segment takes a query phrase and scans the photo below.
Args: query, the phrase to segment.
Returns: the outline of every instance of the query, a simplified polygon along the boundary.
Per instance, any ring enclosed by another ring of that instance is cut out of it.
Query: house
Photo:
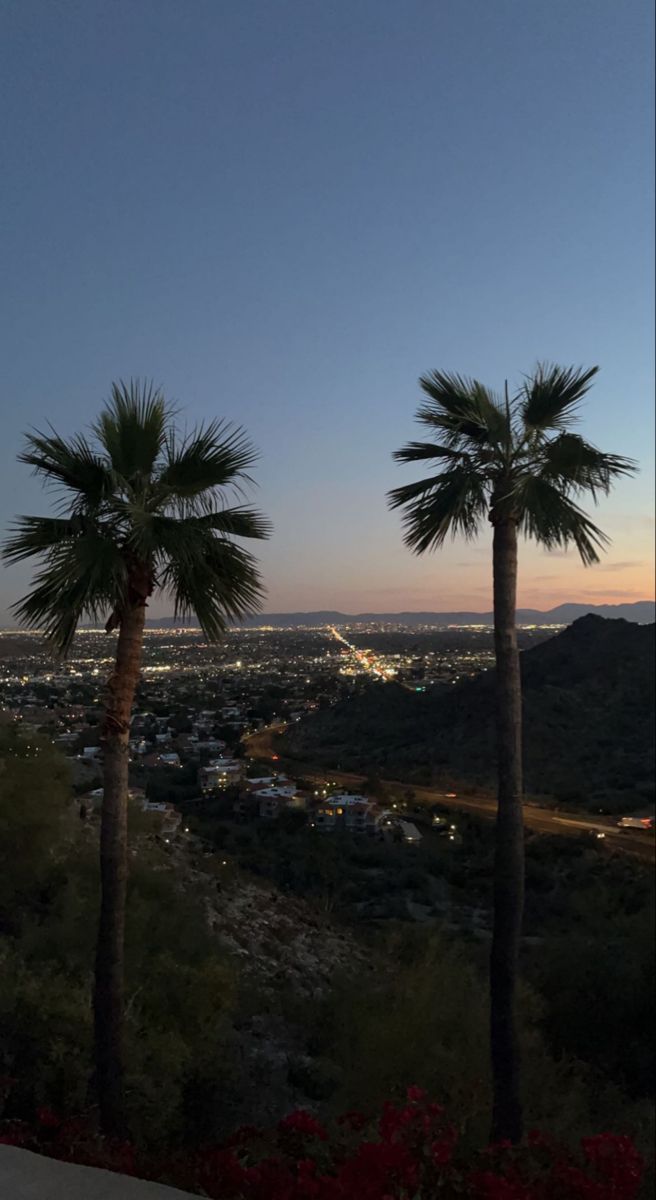
[[[246,778],[245,783],[250,789],[257,791],[264,787],[283,787],[290,786],[296,791],[295,785],[290,784],[290,781],[286,775],[279,774],[258,777],[254,778]]]
[[[320,832],[328,832],[339,829],[354,833],[364,833],[372,835],[377,832],[381,822],[382,814],[377,804],[360,795],[344,793],[321,801],[317,806],[313,815],[313,824]]]
[[[305,809],[305,803],[304,798],[298,795],[295,785],[272,786],[260,789],[252,793],[253,797],[259,804],[259,814],[262,819],[276,819],[284,809]]]
[[[92,807],[101,806],[104,796],[104,787],[98,787],[81,796],[81,800]],[[144,808],[146,803],[145,801],[143,789],[139,789],[129,788],[128,795],[128,799],[141,803]]]
[[[182,816],[170,803],[159,801],[149,801],[145,797],[141,797],[141,808],[144,813],[155,814],[161,817],[161,834],[167,838],[173,837],[177,832],[180,826],[182,820]]]
[[[52,709],[48,709],[35,702],[34,704],[22,706],[22,715],[24,723],[34,729],[47,725],[52,725],[56,724],[59,718],[56,712]]]
[[[422,841],[422,836],[415,824],[401,820],[398,823],[401,831],[403,843],[408,844],[417,845]]]
[[[374,802],[366,801],[349,806],[345,812],[345,826],[348,831],[354,833],[365,833],[371,835],[376,833],[380,824],[380,810]]]
[[[205,793],[220,790],[224,790],[228,787],[239,782],[242,777],[244,765],[242,760],[225,759],[211,760],[208,765],[200,768],[199,777],[200,789]]]
[[[288,783],[285,781],[280,780],[275,784],[270,786],[256,791],[257,796],[266,793],[275,794],[281,798],[288,799],[293,799],[297,793],[296,785]]]
[[[79,735],[77,732],[66,732],[59,735],[55,738],[55,744],[64,746],[73,745],[77,742]]]
[[[204,740],[197,739],[197,750],[200,752],[207,752],[221,755],[226,748],[226,742],[220,739],[214,738],[207,738]]]
[[[174,752],[168,752],[166,753],[161,753],[157,755],[157,764],[166,767],[172,767],[177,768],[181,767],[180,759],[178,754]]]
[[[162,834],[170,837],[176,834],[181,824],[182,818],[181,814],[172,808],[171,810],[165,817],[162,824]]]

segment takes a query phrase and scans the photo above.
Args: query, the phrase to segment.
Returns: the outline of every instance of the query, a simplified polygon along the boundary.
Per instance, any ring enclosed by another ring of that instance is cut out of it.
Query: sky
[[[600,376],[585,405],[580,432],[605,449],[640,459],[641,475],[621,483],[597,514],[614,543],[600,566],[585,570],[574,557],[521,546],[519,602],[544,609],[561,602],[614,603],[653,597],[653,20],[649,0],[223,0],[4,0],[0,17],[0,307],[0,527],[19,513],[48,512],[49,498],[15,457],[30,426],[71,434],[94,420],[113,379],[147,375],[180,406],[189,425],[218,416],[244,425],[261,451],[254,500],[274,521],[274,537],[260,549],[269,612],[334,608],[349,612],[491,608],[490,536],[417,559],[403,547],[399,515],[386,509],[385,491],[417,474],[392,462],[390,451],[417,435],[418,375],[435,368],[460,371],[497,387],[517,385],[538,359],[601,366]],[[0,621],[29,584],[30,567],[7,569],[0,579]]]

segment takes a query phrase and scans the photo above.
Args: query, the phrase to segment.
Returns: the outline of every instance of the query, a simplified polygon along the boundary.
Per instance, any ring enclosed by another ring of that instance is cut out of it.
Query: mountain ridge
[[[336,624],[381,623],[403,624],[410,626],[426,624],[493,625],[493,612],[455,611],[404,611],[393,613],[379,613],[369,612],[350,614],[335,610],[318,610],[304,612],[264,613],[246,618],[238,624],[238,628],[254,628],[266,625],[280,628],[291,626],[310,626]],[[609,619],[622,619],[643,624],[652,624],[656,619],[656,602],[648,600],[613,605],[590,605],[574,602],[568,602],[547,610],[521,608],[516,611],[518,624],[546,623],[569,624],[586,615],[596,615]],[[193,627],[170,617],[147,619],[147,628]]]

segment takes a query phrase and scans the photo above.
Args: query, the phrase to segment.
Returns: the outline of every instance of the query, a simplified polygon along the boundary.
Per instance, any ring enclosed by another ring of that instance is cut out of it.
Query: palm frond
[[[420,377],[420,386],[429,399],[429,403],[421,405],[416,414],[418,421],[430,428],[439,430],[448,445],[454,448],[471,443],[478,445],[484,444],[503,445],[509,440],[508,420],[505,412],[491,391],[477,381],[452,373],[434,371]]]
[[[167,563],[169,557],[193,561],[193,557],[204,551],[207,534],[193,525],[189,519],[153,513],[138,505],[127,505],[127,527],[126,542],[131,554],[138,559],[152,562],[159,565]]]
[[[422,500],[433,494],[442,484],[447,472],[438,474],[402,485],[390,490],[387,494],[388,508],[395,509],[408,506],[418,500]]]
[[[558,485],[538,475],[526,475],[516,491],[515,499],[519,514],[520,527],[525,534],[550,550],[575,546],[585,566],[592,565],[600,560],[600,554],[611,541],[564,492]]]
[[[410,442],[400,449],[393,452],[392,456],[395,461],[402,463],[408,463],[425,460],[444,458],[459,461],[463,459],[463,452],[436,443],[416,442]]]
[[[638,468],[634,460],[603,452],[577,435],[570,432],[565,432],[543,445],[539,472],[542,477],[560,485],[563,489],[589,492],[596,501],[598,493],[608,494],[616,478],[634,473]]]
[[[160,390],[148,381],[130,380],[128,384],[122,381],[112,384],[110,399],[93,427],[95,434],[109,457],[114,471],[126,481],[133,481],[135,477],[151,475],[165,443],[168,425],[172,415]]]
[[[455,536],[461,533],[467,540],[476,537],[488,509],[486,482],[468,468],[457,467],[439,475],[394,489],[387,495],[390,508],[403,507],[404,542],[418,555],[441,546],[448,535]]]
[[[42,630],[57,652],[63,655],[68,651],[79,620],[85,614],[96,618],[109,608],[119,608],[125,599],[127,588],[127,565],[114,541],[92,530],[71,541],[66,541],[49,552],[43,565],[35,577],[35,586],[12,610],[21,622],[29,627]]]
[[[534,374],[527,378],[519,393],[521,417],[527,430],[564,429],[576,419],[576,411],[580,402],[587,392],[599,368],[595,366],[587,369],[545,363],[538,365]]]
[[[206,536],[203,553],[170,557],[161,579],[161,584],[173,599],[176,618],[183,618],[195,614],[208,640],[215,641],[221,636],[230,621],[260,610],[263,594],[262,585],[255,558],[242,548],[227,540]]]
[[[15,524],[10,527],[10,535],[5,542],[2,551],[2,557],[8,563],[16,563],[31,557],[41,555],[74,539],[82,534],[85,528],[85,519],[80,515],[76,515],[68,519],[22,516],[17,518]]]
[[[79,435],[67,441],[53,432],[49,436],[36,431],[26,436],[26,449],[18,455],[18,461],[33,467],[35,474],[43,476],[47,483],[62,486],[77,494],[75,503],[95,507],[111,494],[114,483],[111,471],[106,463],[97,455],[84,437]]]
[[[273,528],[268,519],[257,510],[244,506],[235,506],[207,513],[191,519],[197,526],[230,537],[234,537],[265,540],[271,536]]]
[[[169,438],[165,449],[166,461],[158,479],[159,487],[164,489],[174,498],[184,500],[195,497],[213,488],[230,486],[238,490],[242,484],[252,482],[246,472],[257,461],[258,453],[243,430],[217,420],[199,428],[181,441],[173,435]]]
[[[166,514],[152,513],[138,504],[126,504],[127,525],[126,544],[136,557],[162,564],[170,557],[181,559],[204,554],[207,540],[217,534],[230,538],[234,537],[260,539],[268,539],[272,530],[270,522],[256,510],[240,506],[204,513],[198,516],[171,516]]]

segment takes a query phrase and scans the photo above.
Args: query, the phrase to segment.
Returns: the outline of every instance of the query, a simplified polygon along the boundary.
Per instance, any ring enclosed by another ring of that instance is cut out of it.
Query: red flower
[[[385,1141],[393,1141],[399,1133],[415,1120],[416,1110],[410,1107],[399,1108],[387,1100],[383,1106],[383,1111],[379,1121],[379,1131],[381,1138]]]
[[[19,1146],[25,1145],[29,1140],[29,1133],[26,1128],[15,1125],[6,1129],[0,1136],[0,1144]]]
[[[42,1126],[50,1128],[56,1128],[60,1126],[61,1120],[53,1110],[47,1107],[43,1106],[36,1109],[36,1116],[38,1121]]]
[[[473,1196],[478,1200],[535,1200],[536,1192],[529,1187],[514,1179],[509,1179],[499,1175],[495,1172],[488,1171],[470,1174],[468,1181],[473,1190]],[[565,1200],[564,1195],[560,1200]]]
[[[50,1108],[39,1108],[37,1128],[16,1121],[2,1124],[1,1143],[26,1146],[67,1161],[84,1162],[126,1174],[135,1172],[160,1178],[217,1200],[403,1200],[456,1195],[469,1200],[638,1200],[644,1173],[644,1162],[629,1137],[605,1133],[582,1140],[578,1156],[560,1148],[540,1132],[533,1129],[520,1147],[505,1142],[480,1152],[481,1169],[464,1171],[453,1163],[458,1137],[455,1127],[446,1123],[442,1107],[429,1101],[422,1089],[412,1085],[403,1104],[384,1103],[378,1122],[378,1133],[363,1113],[346,1112],[336,1123],[351,1132],[332,1141],[322,1125],[309,1111],[296,1110],[279,1122],[277,1129],[277,1157],[264,1157],[264,1147],[273,1145],[272,1132],[245,1126],[236,1131],[225,1146],[200,1149],[190,1158],[176,1157],[167,1164],[135,1158],[134,1146],[99,1138],[84,1116],[61,1120]],[[354,1132],[362,1139],[353,1148]]]
[[[582,1139],[581,1144],[584,1156],[602,1182],[607,1185],[603,1196],[611,1197],[620,1196],[625,1200],[632,1200],[637,1195],[641,1185],[644,1172],[644,1161],[630,1138],[624,1135],[614,1135],[609,1132]]]
[[[529,1146],[536,1147],[549,1147],[549,1141],[541,1131],[536,1129],[531,1129],[527,1135],[527,1139]]]
[[[248,1142],[261,1136],[261,1130],[254,1126],[244,1125],[237,1128],[224,1144],[228,1147],[237,1147],[245,1145]]]
[[[199,1167],[198,1176],[198,1182],[210,1196],[225,1196],[240,1194],[245,1176],[244,1169],[232,1150],[217,1150],[213,1149],[204,1151]]]
[[[367,1125],[367,1118],[360,1112],[353,1110],[341,1115],[337,1120],[338,1125],[344,1125],[355,1132],[359,1132]]]
[[[451,1162],[453,1155],[455,1145],[456,1137],[454,1130],[449,1130],[442,1138],[433,1142],[430,1148],[432,1161],[439,1166],[444,1166]]]
[[[354,1156],[342,1165],[338,1173],[338,1178],[345,1197],[361,1200],[381,1200],[390,1190],[390,1185],[400,1185],[411,1191],[416,1190],[419,1180],[419,1167],[413,1155],[406,1146],[399,1144],[365,1142],[360,1144]]]
[[[326,1130],[311,1114],[304,1110],[297,1110],[289,1114],[278,1123],[278,1130],[282,1133],[292,1132],[326,1141],[328,1137]]]

